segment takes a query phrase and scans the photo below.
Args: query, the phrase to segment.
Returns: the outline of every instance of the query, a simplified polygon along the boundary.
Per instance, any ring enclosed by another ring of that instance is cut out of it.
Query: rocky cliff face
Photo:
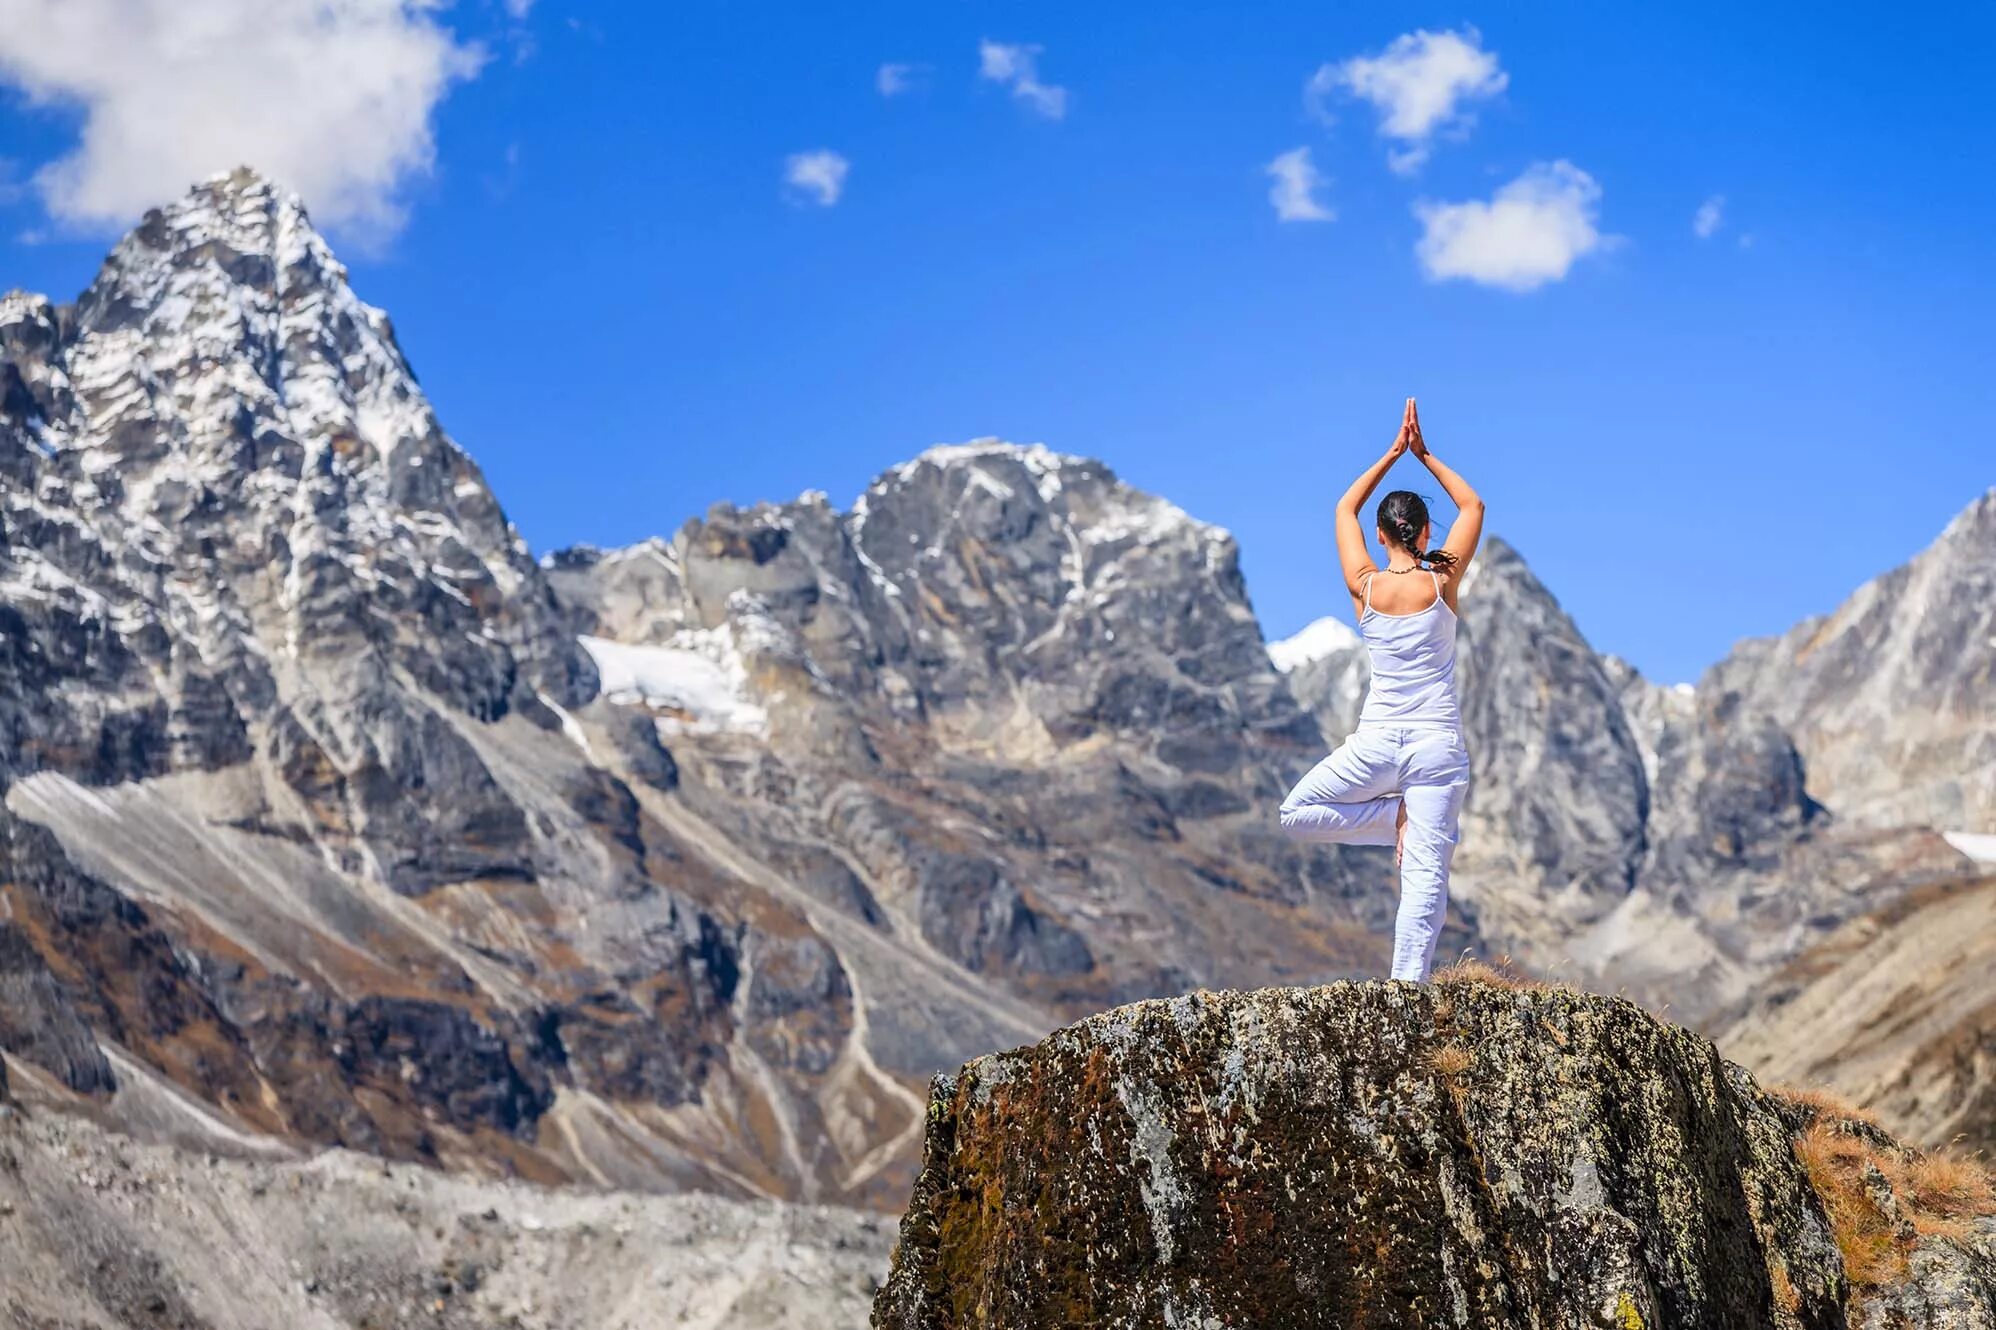
[[[1996,1324],[1996,1234],[1986,1180],[1970,1176],[1926,1213],[1888,1180],[1917,1170],[1886,1137],[1768,1094],[1705,1042],[1620,1000],[1447,981],[1429,988],[1376,982],[1251,993],[1204,993],[1110,1011],[1025,1049],[980,1059],[933,1085],[924,1165],[874,1317],[878,1327],[1117,1325],[1979,1326]],[[1873,1200],[1844,1183],[1876,1173]]]
[[[1469,568],[1461,596],[1463,613],[1461,685],[1466,736],[1476,765],[1460,855],[1465,888],[1508,919],[1496,929],[1543,954],[1604,915],[1630,891],[1644,848],[1652,796],[1636,738],[1609,670],[1556,600],[1509,545],[1492,538]]]
[[[1955,518],[1933,545],[1902,567],[1864,585],[1832,614],[1803,622],[1780,637],[1745,642],[1709,674],[1712,687],[1737,694],[1785,728],[1806,766],[1811,794],[1853,821],[1878,828],[1910,823],[1976,831],[1996,828],[1996,569],[1996,489],[1990,490]]]

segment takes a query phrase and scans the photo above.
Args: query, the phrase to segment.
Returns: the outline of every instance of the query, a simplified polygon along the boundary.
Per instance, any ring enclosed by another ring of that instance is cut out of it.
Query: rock
[[[31,1061],[56,1076],[68,1088],[85,1096],[113,1091],[116,1080],[85,1019],[17,925],[0,922],[0,1048]],[[0,1066],[0,1098],[4,1098],[4,1066]]]
[[[1996,1325],[1996,1223],[1984,1221],[1969,1241],[1921,1244],[1911,1255],[1908,1276],[1903,1284],[1884,1290],[1865,1306],[1853,1322],[1857,1330],[1901,1330],[1907,1326],[1939,1330],[1992,1330]]]
[[[1807,1115],[1761,1089],[1705,1041],[1622,1000],[1456,981],[1427,987],[1371,982],[1245,993],[1205,993],[1111,1010],[1018,1051],[981,1058],[933,1084],[924,1159],[889,1278],[875,1303],[875,1326],[897,1329],[1052,1325],[1846,1326],[1854,1300],[1824,1203],[1793,1145]],[[1904,1306],[1935,1300],[1947,1280],[1985,1300],[1996,1292],[1974,1242],[1935,1239],[1933,1260],[1950,1274],[1914,1270]],[[1906,1325],[1983,1324],[1927,1318]]]

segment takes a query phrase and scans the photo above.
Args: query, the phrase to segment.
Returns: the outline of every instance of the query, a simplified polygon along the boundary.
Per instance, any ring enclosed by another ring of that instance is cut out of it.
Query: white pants
[[[1288,795],[1280,811],[1281,828],[1293,839],[1312,842],[1388,846],[1396,842],[1396,821],[1403,803],[1406,812],[1392,978],[1425,982],[1446,912],[1449,869],[1456,844],[1459,816],[1469,782],[1469,759],[1460,733],[1450,728],[1379,725],[1361,727],[1311,770]]]

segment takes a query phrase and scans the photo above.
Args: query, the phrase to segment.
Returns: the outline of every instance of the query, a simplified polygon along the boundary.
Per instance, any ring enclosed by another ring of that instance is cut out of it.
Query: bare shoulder
[[[1346,586],[1351,599],[1354,616],[1363,615],[1366,598],[1366,582],[1377,574],[1377,568],[1369,558],[1358,564],[1346,569]]]

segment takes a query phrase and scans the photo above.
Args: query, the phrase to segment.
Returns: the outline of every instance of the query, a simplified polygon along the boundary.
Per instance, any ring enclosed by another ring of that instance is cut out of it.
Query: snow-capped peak
[[[1042,443],[1019,444],[984,435],[961,443],[936,444],[879,476],[855,505],[854,513],[863,522],[870,499],[930,471],[964,474],[968,483],[1001,499],[1011,495],[1009,482],[1021,472],[1058,521],[1088,545],[1151,544],[1181,532],[1192,534],[1217,547],[1232,539],[1226,528],[1194,519],[1175,504],[1123,482],[1104,462],[1052,450]]]
[[[1335,617],[1323,617],[1314,621],[1293,635],[1268,644],[1268,654],[1277,671],[1287,673],[1301,666],[1357,649],[1362,642],[1354,629]]]
[[[331,449],[351,471],[420,467],[471,477],[472,469],[445,440],[383,313],[360,300],[348,285],[347,271],[315,229],[300,198],[246,167],[201,181],[177,201],[152,212],[120,242],[76,307],[76,335],[65,365],[87,425],[71,442],[104,449],[99,467],[126,467],[134,439],[153,455],[184,455],[204,481],[247,467],[293,473],[296,454],[283,447],[250,446],[257,438],[295,440],[311,452]]]

